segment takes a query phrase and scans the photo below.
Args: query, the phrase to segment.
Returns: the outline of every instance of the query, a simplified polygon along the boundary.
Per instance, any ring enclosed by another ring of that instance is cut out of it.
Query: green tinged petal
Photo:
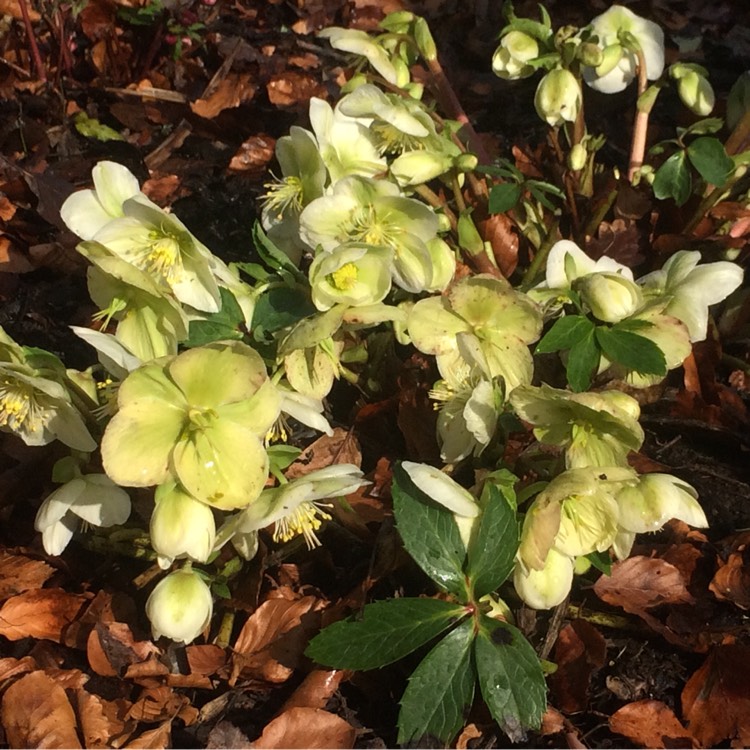
[[[197,499],[219,509],[228,510],[245,507],[259,496],[265,484],[268,473],[268,457],[261,441],[255,433],[231,421],[225,420],[216,420],[209,425],[195,431],[176,445],[172,457],[172,466],[174,473],[186,490]]]

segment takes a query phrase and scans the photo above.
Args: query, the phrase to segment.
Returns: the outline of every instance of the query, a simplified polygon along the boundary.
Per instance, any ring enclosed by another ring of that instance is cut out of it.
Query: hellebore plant
[[[508,160],[493,164],[447,81],[427,23],[407,10],[386,16],[376,34],[335,27],[319,35],[354,58],[357,69],[334,104],[311,98],[308,129],[296,125],[276,142],[277,176],[269,180],[253,234],[256,256],[227,267],[179,219],[152,202],[126,167],[104,160],[93,169],[93,186],[68,197],[61,218],[82,240],[77,249],[89,261],[88,284],[97,329],[73,329],[95,349],[100,363],[83,372],[68,370],[53,354],[18,345],[0,329],[0,429],[34,446],[59,440],[72,454],[58,462],[53,478],[61,486],[42,502],[35,521],[47,553],[60,554],[79,530],[125,524],[148,531],[151,553],[165,573],[145,604],[153,635],[188,644],[211,629],[214,593],[226,597],[230,570],[255,556],[261,544],[311,548],[325,543],[338,501],[371,484],[361,466],[337,463],[310,471],[297,458],[309,441],[309,429],[333,435],[329,393],[355,392],[357,408],[371,400],[398,407],[398,420],[409,419],[409,399],[430,398],[436,410],[436,445],[445,467],[402,459],[393,467],[393,515],[405,549],[427,576],[422,595],[368,603],[359,618],[333,623],[311,641],[308,656],[339,669],[375,669],[432,644],[413,674],[401,702],[398,742],[454,740],[478,696],[513,742],[538,725],[546,705],[543,666],[502,598],[511,588],[530,608],[545,609],[563,604],[577,575],[629,555],[636,534],[656,531],[673,517],[699,527],[707,524],[693,487],[666,473],[638,475],[632,455],[643,447],[639,401],[617,388],[658,385],[691,355],[692,345],[714,335],[708,316],[742,284],[743,269],[725,259],[701,264],[700,252],[682,248],[640,277],[615,257],[593,258],[569,236],[588,244],[618,198],[619,170],[594,163],[605,138],[586,131],[585,106],[593,91],[615,95],[637,80],[638,92],[627,189],[650,204],[671,199],[682,206],[694,192],[698,208],[683,234],[688,249],[693,228],[719,200],[745,201],[739,181],[750,157],[714,139],[719,120],[697,121],[645,155],[648,117],[661,87],[674,85],[688,109],[704,117],[715,104],[706,69],[678,61],[664,72],[664,37],[657,25],[616,4],[582,28],[555,28],[543,7],[539,21],[517,17],[509,3],[491,69],[506,82],[540,75],[533,103],[548,132],[555,173],[536,179]],[[541,462],[531,485],[511,474],[528,456]],[[738,88],[731,109],[741,122],[746,98]],[[127,487],[139,488],[133,515]],[[516,465],[517,434],[525,448]],[[418,388],[407,385],[418,370]]]

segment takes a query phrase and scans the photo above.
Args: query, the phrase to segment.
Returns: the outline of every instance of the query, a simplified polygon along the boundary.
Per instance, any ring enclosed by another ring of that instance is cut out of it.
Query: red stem
[[[37,46],[26,2],[26,0],[18,0],[29,45],[31,55],[40,80],[43,83],[47,81],[46,69],[42,61],[38,46]]]

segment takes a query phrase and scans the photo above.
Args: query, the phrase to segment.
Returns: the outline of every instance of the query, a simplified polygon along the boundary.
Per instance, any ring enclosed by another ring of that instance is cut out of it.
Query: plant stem
[[[46,69],[42,61],[38,46],[37,45],[29,14],[26,0],[18,0],[18,2],[21,12],[31,55],[40,80],[44,84],[47,80]]]
[[[527,290],[532,286],[553,245],[556,240],[559,223],[559,219],[555,219],[524,275],[521,284],[521,290]]]
[[[434,58],[426,61],[430,72],[436,85],[438,96],[442,101],[444,111],[451,113],[453,118],[462,124],[470,151],[476,154],[480,163],[489,164],[490,159],[488,154],[456,95],[438,59]]]
[[[730,156],[740,153],[750,147],[750,110],[746,110],[743,115],[726,141],[725,148],[727,152]]]
[[[628,175],[628,179],[632,182],[637,171],[643,164],[645,152],[648,123],[651,108],[642,108],[639,101],[637,105],[632,139]],[[647,85],[647,72],[645,58],[640,46],[636,52],[638,60],[637,64],[638,72],[638,99],[645,93]]]
[[[442,210],[449,221],[453,232],[457,231],[457,218],[455,214],[437,194],[424,184],[413,186],[414,191],[430,205],[434,208]]]

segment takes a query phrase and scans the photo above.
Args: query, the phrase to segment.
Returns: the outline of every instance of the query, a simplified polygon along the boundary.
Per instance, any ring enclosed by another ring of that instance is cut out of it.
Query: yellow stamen
[[[331,515],[323,510],[320,504],[305,501],[299,505],[286,516],[276,521],[273,536],[274,541],[287,542],[300,534],[304,536],[308,549],[322,545],[315,532],[321,528],[323,521],[331,519]]]
[[[34,391],[31,386],[9,379],[2,379],[0,383],[0,427],[6,427],[14,431],[19,430],[26,426],[33,430],[37,430],[44,422],[44,412],[38,408],[34,398]]]

